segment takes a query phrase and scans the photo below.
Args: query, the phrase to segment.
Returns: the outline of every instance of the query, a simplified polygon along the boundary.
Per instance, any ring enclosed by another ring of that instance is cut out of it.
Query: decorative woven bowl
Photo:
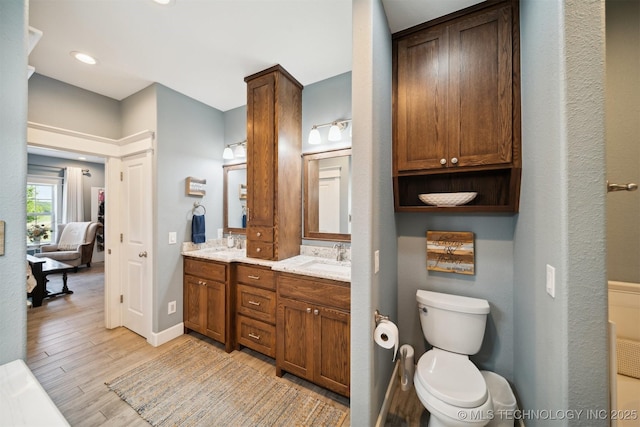
[[[419,194],[419,197],[422,202],[429,205],[433,205],[441,207],[448,206],[456,206],[465,204],[473,200],[476,196],[478,192],[459,192],[455,193],[435,193]]]

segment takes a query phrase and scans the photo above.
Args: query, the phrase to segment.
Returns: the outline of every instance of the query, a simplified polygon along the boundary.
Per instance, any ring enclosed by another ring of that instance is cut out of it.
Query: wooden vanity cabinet
[[[301,136],[302,86],[281,66],[277,65],[261,72],[244,78],[247,85],[247,199],[248,214],[246,235],[247,239],[247,256],[260,259],[279,260],[298,255],[301,242]]]
[[[521,162],[520,110],[519,14],[517,1],[507,1],[488,5],[479,5],[393,35],[393,165],[395,204],[396,211],[422,211],[438,209],[465,211],[498,211],[517,212],[519,195]],[[418,199],[420,193],[478,191],[478,197],[468,205],[451,208],[428,207]]]
[[[185,329],[196,331],[225,345],[225,349],[228,353],[233,350],[233,336],[231,332],[232,323],[231,318],[232,312],[229,289],[230,268],[228,264],[214,261],[193,259],[188,257],[184,257],[184,278],[183,282],[184,290],[184,303],[183,308]]]
[[[277,273],[277,328],[276,375],[282,376],[285,371],[310,381],[345,396],[350,397],[350,283],[315,278],[287,273]]]
[[[255,265],[237,264],[236,270],[236,347],[239,351],[240,346],[245,346],[268,356],[275,358],[276,354],[276,286],[275,273],[270,268]]]

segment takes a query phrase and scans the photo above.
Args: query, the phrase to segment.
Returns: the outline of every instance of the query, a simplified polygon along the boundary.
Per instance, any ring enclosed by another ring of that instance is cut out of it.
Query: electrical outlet
[[[172,301],[168,303],[168,314],[172,314],[176,312],[176,301]]]
[[[546,267],[546,291],[551,297],[555,298],[555,269],[554,267],[547,264]]]

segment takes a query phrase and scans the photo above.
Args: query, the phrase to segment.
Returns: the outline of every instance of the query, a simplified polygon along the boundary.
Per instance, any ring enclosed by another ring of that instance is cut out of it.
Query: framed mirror
[[[315,153],[303,154],[303,185],[304,239],[351,241],[351,148]]]
[[[241,164],[223,165],[223,225],[225,234],[230,232],[244,234],[246,230],[246,217],[247,177],[246,162]]]

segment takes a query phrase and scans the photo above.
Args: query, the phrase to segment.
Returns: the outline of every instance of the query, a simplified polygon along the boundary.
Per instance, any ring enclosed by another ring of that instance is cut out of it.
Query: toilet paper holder
[[[389,316],[384,315],[380,314],[379,310],[377,308],[374,313],[375,324],[377,325],[380,321],[385,320],[390,320]]]

